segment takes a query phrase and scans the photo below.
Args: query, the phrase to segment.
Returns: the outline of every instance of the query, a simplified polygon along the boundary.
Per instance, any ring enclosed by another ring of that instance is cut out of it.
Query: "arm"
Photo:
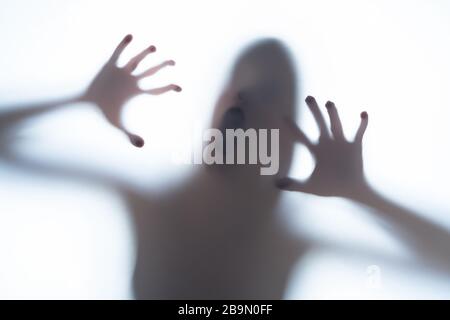
[[[79,95],[49,102],[37,104],[8,107],[6,111],[0,113],[0,156],[10,164],[28,170],[42,174],[63,176],[78,179],[99,182],[117,186],[123,186],[117,179],[89,171],[83,168],[69,168],[52,164],[40,162],[30,159],[24,159],[14,152],[14,145],[12,137],[15,131],[28,120],[78,102],[87,102],[99,109],[109,123],[126,134],[134,146],[142,147],[145,141],[138,136],[129,132],[121,123],[121,113],[126,101],[140,94],[147,94],[158,95],[172,90],[181,91],[180,87],[173,85],[168,85],[164,87],[148,90],[139,89],[138,82],[142,79],[152,75],[166,66],[175,65],[172,60],[164,62],[138,75],[132,74],[140,62],[149,54],[156,50],[154,46],[149,47],[134,57],[122,68],[117,67],[117,61],[121,54],[132,39],[131,35],[127,35],[119,44],[110,58],[91,83],[86,91]]]
[[[347,141],[344,136],[341,122],[335,104],[328,101],[326,105],[330,120],[330,131],[327,126],[317,103],[313,97],[308,97],[306,101],[320,129],[320,136],[317,144],[313,144],[303,132],[292,121],[287,121],[287,127],[296,139],[307,147],[316,159],[316,166],[308,180],[304,183],[290,178],[282,178],[277,183],[280,188],[285,190],[303,192],[320,196],[332,196],[346,198],[351,200],[370,209],[375,215],[379,219],[404,242],[421,262],[437,268],[441,271],[450,272],[450,235],[448,231],[438,225],[427,220],[412,210],[405,208],[386,198],[373,189],[366,180],[363,169],[362,148],[363,136],[368,124],[368,116],[366,112],[361,113],[361,123],[355,137],[354,141]]]
[[[20,105],[10,106],[2,109],[8,109],[5,111],[0,112],[0,137],[4,139],[6,135],[12,131],[18,130],[16,128],[25,121],[30,120],[41,115],[45,114],[49,112],[58,110],[73,103],[80,102],[80,96],[74,96],[61,99],[46,102],[42,103],[38,103],[27,105]]]
[[[370,209],[375,213],[377,217],[389,225],[402,241],[403,240],[421,261],[424,264],[433,266],[446,273],[450,273],[450,234],[448,230],[428,220],[418,213],[408,208],[402,206],[382,195],[367,184],[364,189],[359,190],[355,192],[352,199],[358,203]]]

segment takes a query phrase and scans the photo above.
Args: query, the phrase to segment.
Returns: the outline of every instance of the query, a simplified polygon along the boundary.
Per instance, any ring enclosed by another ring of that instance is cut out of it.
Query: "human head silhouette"
[[[257,129],[279,129],[283,127],[283,119],[287,118],[294,119],[296,115],[297,78],[294,64],[286,47],[280,40],[270,38],[256,41],[243,50],[236,60],[224,89],[218,100],[213,114],[212,127],[219,128],[223,133],[227,129],[234,129],[241,128],[245,130],[250,128]],[[290,166],[293,150],[293,145],[289,136],[280,129],[279,152],[279,175],[286,175]],[[248,172],[252,175],[258,175],[260,165],[241,165],[238,173]],[[243,175],[248,179],[248,174]]]

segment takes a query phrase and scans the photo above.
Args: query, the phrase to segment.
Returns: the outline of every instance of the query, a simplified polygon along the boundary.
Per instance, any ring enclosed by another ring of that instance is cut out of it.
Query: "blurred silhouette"
[[[13,165],[42,174],[53,175],[107,185],[117,191],[126,202],[134,223],[136,238],[136,264],[133,281],[136,299],[282,299],[292,267],[304,253],[324,243],[315,243],[305,238],[294,237],[285,230],[279,220],[279,202],[282,189],[309,193],[321,196],[334,196],[347,198],[371,208],[375,214],[396,231],[394,235],[405,241],[420,260],[448,275],[450,269],[449,234],[444,229],[385,199],[372,190],[364,177],[362,155],[362,139],[368,123],[368,113],[361,113],[361,124],[354,141],[346,142],[335,105],[331,101],[326,104],[332,126],[330,131],[314,98],[309,96],[306,101],[320,129],[321,135],[318,143],[314,145],[294,122],[297,107],[296,96],[297,82],[294,65],[284,45],[277,40],[269,39],[258,41],[250,46],[239,56],[214,110],[212,127],[222,130],[229,128],[280,128],[280,170],[277,176],[260,176],[258,165],[204,165],[196,168],[188,179],[175,189],[163,195],[156,196],[111,177],[77,168],[58,167],[30,159],[24,159],[14,152],[14,134],[25,121],[45,113],[79,101],[90,102],[101,110],[109,122],[127,135],[134,146],[142,147],[145,140],[123,128],[120,118],[121,110],[129,99],[141,93],[160,94],[171,90],[180,91],[180,87],[173,85],[146,91],[140,90],[136,83],[140,78],[151,75],[161,68],[175,63],[168,61],[137,76],[131,74],[140,62],[156,48],[151,46],[135,57],[123,69],[116,66],[117,59],[131,39],[129,34],[123,40],[84,94],[78,97],[31,106],[13,107],[0,115],[0,152],[3,159]],[[291,163],[295,141],[303,142],[316,158],[316,168],[305,184],[287,177]],[[346,249],[368,255],[376,254],[356,247]]]

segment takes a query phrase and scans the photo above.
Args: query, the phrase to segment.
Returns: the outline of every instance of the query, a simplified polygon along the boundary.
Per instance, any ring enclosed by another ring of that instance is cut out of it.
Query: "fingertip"
[[[133,144],[134,146],[138,148],[142,148],[144,146],[144,142],[143,140],[141,141],[137,141],[134,143]]]
[[[280,178],[275,181],[275,183],[276,187],[280,189],[284,189],[292,185],[293,180],[291,178],[285,177],[284,178]]]
[[[315,98],[314,97],[309,95],[310,96],[307,96],[305,100],[307,103],[311,103],[315,101]]]
[[[174,85],[174,89],[173,90],[177,92],[181,92],[182,90],[182,88],[180,86],[176,85]]]
[[[142,148],[143,147],[145,143],[143,139],[140,137],[136,135],[132,135],[131,137],[130,135],[130,141],[134,146],[138,148]]]
[[[168,60],[167,63],[167,65],[173,66],[177,63],[173,60]]]
[[[327,109],[331,109],[334,105],[335,104],[331,101],[327,101],[325,105]]]
[[[368,113],[366,111],[362,111],[360,115],[362,119],[368,119]]]
[[[156,51],[156,47],[153,45],[152,45],[148,48],[149,52],[155,52]]]
[[[126,35],[126,37],[124,38],[124,42],[128,43],[129,42],[133,39],[133,38],[132,34],[130,34]]]

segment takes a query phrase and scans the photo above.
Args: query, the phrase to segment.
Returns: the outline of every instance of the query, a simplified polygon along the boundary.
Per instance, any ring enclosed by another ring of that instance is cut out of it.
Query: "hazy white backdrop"
[[[17,147],[24,155],[58,163],[81,165],[159,190],[181,179],[190,167],[173,165],[170,160],[170,146],[177,136],[189,132],[189,125],[196,121],[206,124],[227,73],[238,52],[248,43],[262,37],[278,37],[287,44],[296,60],[300,79],[300,123],[311,136],[317,136],[317,130],[303,103],[305,95],[314,95],[322,103],[331,98],[339,108],[347,136],[352,136],[358,124],[360,110],[369,111],[370,122],[365,141],[366,170],[371,182],[384,193],[413,208],[450,229],[449,163],[450,131],[450,2],[443,0],[328,1],[322,0],[304,1],[51,1],[0,0],[0,105],[70,96],[83,90],[124,35],[131,32],[135,38],[121,63],[149,44],[155,44],[159,51],[146,60],[142,68],[169,58],[176,59],[177,67],[165,70],[144,83],[145,87],[170,83],[181,84],[184,92],[157,97],[139,97],[129,103],[125,115],[126,124],[147,139],[147,146],[141,150],[133,148],[122,135],[110,127],[88,106],[78,105],[42,118],[20,131]],[[132,298],[130,283],[133,256],[132,235],[123,205],[115,195],[105,188],[15,171],[0,163],[0,298]],[[326,251],[319,251],[308,256],[293,273],[285,298],[450,298],[449,280],[386,265],[374,260]],[[287,216],[295,232],[305,232],[334,243],[366,245],[377,250],[402,254],[402,248],[362,210],[345,201],[290,194],[284,198],[293,208]],[[311,157],[299,147],[292,174],[305,177],[312,168]],[[381,288],[367,287],[367,268],[377,264],[381,270]]]

